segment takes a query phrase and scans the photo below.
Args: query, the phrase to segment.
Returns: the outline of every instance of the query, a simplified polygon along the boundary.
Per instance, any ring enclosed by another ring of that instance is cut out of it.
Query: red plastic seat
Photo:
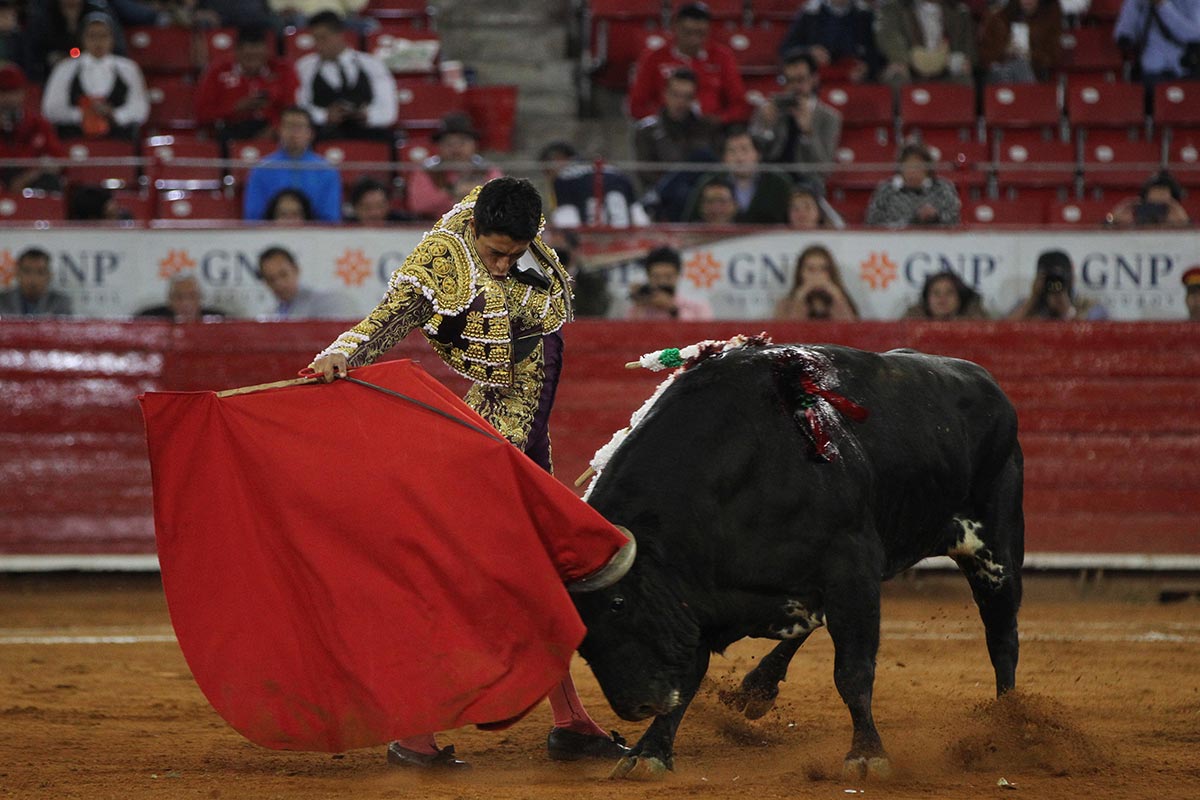
[[[1069,190],[1073,188],[1076,170],[1076,153],[1074,144],[1056,140],[1046,141],[1033,136],[1008,135],[997,147],[996,158],[996,181],[1001,188],[1048,188]]]
[[[153,216],[153,205],[147,192],[135,190],[133,191],[118,191],[113,193],[113,201],[117,207],[128,214],[130,218],[143,222],[149,221]]]
[[[1117,201],[1104,199],[1090,199],[1053,202],[1048,207],[1046,221],[1051,224],[1090,226],[1105,225],[1108,214]]]
[[[26,190],[19,193],[0,193],[0,221],[60,221],[65,219],[65,206],[63,196],[58,193],[49,193],[33,190]]]
[[[618,91],[627,90],[635,64],[644,50],[662,48],[666,42],[665,35],[657,18],[647,17],[621,18],[599,18],[594,21],[590,37],[589,51],[585,56],[585,64],[595,84]]]
[[[432,13],[429,2],[425,0],[370,0],[362,12],[365,15],[387,22],[400,21],[413,24],[418,27],[425,28],[431,27]]]
[[[1023,225],[1030,226],[1043,224],[1045,213],[1045,205],[1025,199],[1015,200],[987,200],[963,203],[962,219],[965,224]]]
[[[386,183],[390,181],[393,170],[392,160],[393,154],[391,142],[356,140],[324,140],[315,145],[315,151],[326,158],[334,167],[338,168],[343,184],[349,186],[364,177],[371,177]],[[342,167],[346,163],[360,163],[365,166],[353,167]]]
[[[194,130],[197,126],[194,109],[196,86],[189,80],[179,76],[147,76],[147,92],[150,109],[148,125],[156,130]]]
[[[399,112],[398,121],[399,127],[407,131],[418,130],[433,131],[447,114],[466,111],[465,93],[458,92],[440,83],[402,79],[397,82],[397,95]]]
[[[173,134],[152,136],[144,140],[142,149],[145,156],[154,160],[151,171],[156,187],[178,189],[219,188],[223,177],[223,167],[217,164],[206,166],[183,166],[175,163],[177,159],[205,159],[216,160],[221,158],[220,146],[214,141],[190,135]]]
[[[984,120],[988,129],[1000,129],[1037,127],[1056,128],[1060,124],[1062,115],[1058,89],[1055,84],[994,84],[986,87],[984,99]]]
[[[1084,18],[1090,21],[1109,23],[1115,23],[1118,16],[1123,0],[1092,0],[1084,16]]]
[[[1100,135],[1098,131],[1083,143],[1081,163],[1085,190],[1091,188],[1114,189],[1138,189],[1149,176],[1161,168],[1163,157],[1162,144],[1156,141],[1130,140],[1119,134]]]
[[[513,148],[518,94],[518,85],[469,86],[464,96],[466,108],[472,119],[474,125],[481,135],[479,146],[480,150],[491,150],[505,152],[511,152]]]
[[[1145,121],[1143,88],[1141,84],[1127,83],[1115,83],[1089,77],[1074,76],[1068,80],[1066,104],[1068,118],[1072,126],[1088,128],[1141,127]]]
[[[196,65],[200,67],[232,60],[235,56],[235,50],[237,42],[237,29],[232,27],[223,27],[203,30],[202,34],[204,38],[204,51],[205,63]],[[271,31],[266,31],[266,43],[269,53],[274,54],[276,50],[275,34]]]
[[[741,72],[745,74],[773,75],[779,72],[779,61],[778,50],[786,30],[777,26],[757,26],[755,27],[738,27],[728,31],[723,31],[720,37],[731,49]]]
[[[167,220],[237,220],[242,218],[242,207],[240,201],[235,197],[222,192],[203,191],[199,192],[171,191],[160,195],[156,218]]]
[[[764,19],[781,21],[785,20],[790,21],[801,12],[804,5],[796,0],[750,0],[751,17],[753,20]]]
[[[1200,127],[1200,81],[1172,81],[1159,83],[1155,86],[1154,101],[1154,125],[1163,127],[1184,126]]]
[[[136,186],[138,181],[138,168],[136,163],[114,164],[99,164],[96,160],[117,159],[133,160],[137,155],[135,144],[127,141],[102,139],[92,140],[77,139],[63,142],[73,163],[65,171],[66,179],[73,184],[95,184],[114,189]]]
[[[1078,28],[1063,34],[1061,38],[1062,50],[1062,70],[1068,73],[1099,73],[1111,78],[1117,77],[1123,67],[1123,57],[1113,38],[1113,29],[1110,25]]]
[[[267,138],[256,138],[258,139],[233,140],[227,143],[226,157],[233,161],[256,162],[277,149],[277,145],[274,140]],[[244,184],[248,167],[242,166],[236,166],[228,168],[232,182],[239,186]]]
[[[878,183],[895,173],[896,147],[886,140],[882,141],[866,131],[845,131],[835,154],[835,160],[838,165],[828,176],[827,183],[831,188],[852,189],[873,189]],[[860,165],[870,165],[865,168]]]
[[[147,74],[178,74],[192,71],[192,56],[193,32],[190,28],[175,27],[138,26],[126,30],[129,55]]]
[[[283,44],[283,55],[286,60],[292,62],[309,53],[313,52],[315,44],[312,34],[306,30],[286,30],[282,38]],[[355,31],[347,30],[342,34],[348,46],[357,49],[360,43],[359,35]]]
[[[952,182],[961,189],[980,189],[987,184],[990,156],[987,144],[973,139],[963,140],[953,131],[943,131],[936,130],[923,133],[922,140],[939,166],[939,175]]]
[[[894,97],[891,87],[880,85],[851,85],[824,89],[820,93],[822,99],[839,111],[842,117],[843,128],[859,128],[874,127],[882,130],[887,138],[891,139],[894,129]]]
[[[955,128],[969,131],[974,129],[976,121],[974,87],[956,84],[922,83],[902,87],[899,92],[899,114],[903,131],[909,132],[915,129],[924,130],[935,128]]]
[[[1167,166],[1173,176],[1184,186],[1194,190],[1200,190],[1200,130],[1174,131],[1167,150]]]

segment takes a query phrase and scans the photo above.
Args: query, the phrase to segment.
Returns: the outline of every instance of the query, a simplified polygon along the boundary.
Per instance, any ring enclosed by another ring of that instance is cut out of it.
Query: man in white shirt
[[[105,13],[95,12],[86,15],[82,22],[83,51],[77,58],[65,59],[56,64],[47,82],[42,101],[42,112],[47,119],[58,126],[61,136],[74,136],[134,138],[138,127],[148,119],[149,106],[144,78],[139,66],[130,59],[113,54],[114,37],[111,18]]]
[[[344,38],[344,23],[334,12],[320,12],[310,19],[309,28],[314,40],[314,52],[300,58],[296,63],[299,86],[297,93],[297,104],[309,111],[322,136],[328,138],[389,138],[399,112],[394,78],[381,60],[367,53],[348,47]]]

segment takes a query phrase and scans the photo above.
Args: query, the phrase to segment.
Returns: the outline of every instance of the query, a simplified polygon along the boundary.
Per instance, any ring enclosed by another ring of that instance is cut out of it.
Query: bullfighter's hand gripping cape
[[[410,361],[394,361],[354,370],[351,375],[417,402],[343,380],[219,398],[215,393],[149,393],[141,397],[152,465],[157,546],[169,611],[181,648],[202,691],[224,719],[247,738],[266,747],[333,752],[454,727],[516,719],[533,706],[562,678],[585,631],[563,586],[605,569],[628,541],[620,532],[503,438],[458,398]]]

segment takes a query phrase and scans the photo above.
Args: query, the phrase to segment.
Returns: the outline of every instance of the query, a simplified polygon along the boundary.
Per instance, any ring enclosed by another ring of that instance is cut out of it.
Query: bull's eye
[[[625,602],[623,596],[614,596],[611,602],[610,609],[613,613],[620,613],[623,609]]]

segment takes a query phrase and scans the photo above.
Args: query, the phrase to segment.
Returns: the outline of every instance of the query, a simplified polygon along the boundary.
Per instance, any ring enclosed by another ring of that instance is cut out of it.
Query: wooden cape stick
[[[216,393],[219,398],[252,393],[271,389],[315,383],[320,382],[322,377],[315,375],[267,383],[225,390]]]

